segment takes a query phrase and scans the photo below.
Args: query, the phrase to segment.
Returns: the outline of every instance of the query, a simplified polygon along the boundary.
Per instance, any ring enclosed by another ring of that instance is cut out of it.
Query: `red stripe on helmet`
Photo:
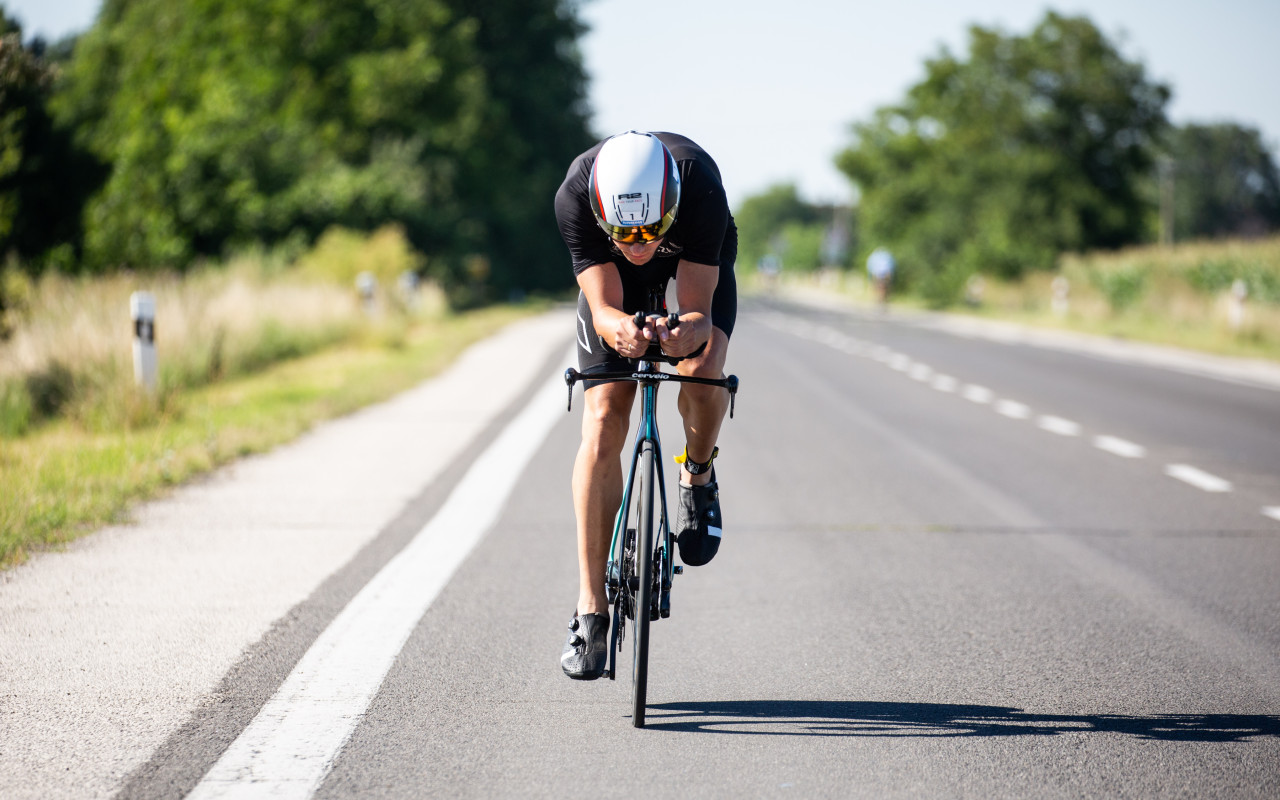
[[[597,175],[598,157],[592,164],[590,180],[591,186],[596,198],[597,206],[599,213],[604,220],[608,222],[606,211],[599,190],[599,183],[597,179]]]

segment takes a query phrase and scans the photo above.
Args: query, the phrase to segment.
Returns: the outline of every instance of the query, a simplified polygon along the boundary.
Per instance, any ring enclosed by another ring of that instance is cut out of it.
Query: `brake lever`
[[[568,396],[567,411],[571,412],[572,408],[573,389],[576,381],[581,378],[581,374],[573,368],[567,368],[564,374],[564,379],[566,383],[568,391]]]

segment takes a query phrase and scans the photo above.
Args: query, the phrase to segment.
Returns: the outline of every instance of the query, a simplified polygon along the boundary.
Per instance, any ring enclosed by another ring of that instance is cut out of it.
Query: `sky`
[[[732,205],[777,183],[794,182],[811,202],[849,202],[853,191],[832,160],[851,141],[850,125],[870,119],[876,108],[900,101],[908,88],[924,78],[924,61],[945,46],[957,55],[967,52],[968,26],[977,24],[1015,34],[1027,34],[1048,10],[1089,17],[1131,59],[1145,64],[1148,76],[1173,88],[1168,114],[1175,124],[1229,121],[1257,128],[1280,158],[1280,0],[1066,0],[1054,4],[1016,0],[786,0],[582,0],[579,15],[592,28],[580,43],[589,77],[594,131],[602,136],[630,129],[676,131],[699,142],[719,164]],[[25,33],[53,40],[90,27],[102,0],[0,0],[0,4],[24,23]]]

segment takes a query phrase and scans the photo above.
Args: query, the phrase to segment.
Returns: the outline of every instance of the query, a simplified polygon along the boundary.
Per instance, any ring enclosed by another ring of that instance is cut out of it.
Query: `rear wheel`
[[[653,565],[655,469],[653,443],[645,442],[641,452],[639,496],[639,512],[635,559],[635,595],[633,653],[633,726],[642,728],[645,723],[645,709],[647,690],[647,674],[649,647],[650,611],[653,599]]]

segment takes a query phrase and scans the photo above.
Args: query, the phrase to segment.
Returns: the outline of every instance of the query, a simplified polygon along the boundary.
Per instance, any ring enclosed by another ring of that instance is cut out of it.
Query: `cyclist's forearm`
[[[614,337],[617,333],[624,318],[630,319],[631,315],[625,313],[619,308],[608,305],[602,305],[597,308],[592,308],[592,320],[596,333],[606,341],[612,343]]]

